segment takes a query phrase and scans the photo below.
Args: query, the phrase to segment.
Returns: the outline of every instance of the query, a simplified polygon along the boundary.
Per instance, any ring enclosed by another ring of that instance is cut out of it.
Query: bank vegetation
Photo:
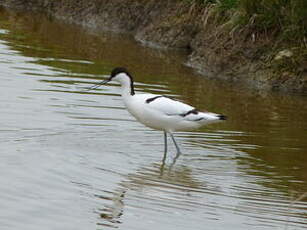
[[[67,22],[76,24],[96,30],[108,30],[129,33],[137,40],[145,44],[156,47],[187,49],[188,54],[186,63],[206,76],[236,83],[246,83],[253,88],[300,92],[307,93],[307,0],[111,0],[0,0],[0,5],[30,11],[39,11],[50,16]]]

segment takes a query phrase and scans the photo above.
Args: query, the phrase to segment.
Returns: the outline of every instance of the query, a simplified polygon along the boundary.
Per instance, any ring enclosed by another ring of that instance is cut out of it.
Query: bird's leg
[[[164,153],[167,153],[167,133],[168,132],[164,131],[164,139],[165,147],[164,145],[165,149],[164,147]]]
[[[163,164],[164,164],[166,159],[167,151],[167,133],[168,132],[164,131],[164,149]]]
[[[171,163],[170,170],[171,170],[174,165],[181,154],[181,152],[177,143],[172,133],[170,133],[172,139],[177,150],[177,153],[173,160],[172,165]]]
[[[163,174],[164,169],[167,153],[167,133],[168,132],[164,131],[164,145],[165,143],[164,148],[164,155],[162,161],[161,167],[160,168],[160,172],[162,176]]]
[[[181,153],[179,146],[176,141],[172,133],[169,133],[173,141],[177,151],[177,155],[180,155]]]

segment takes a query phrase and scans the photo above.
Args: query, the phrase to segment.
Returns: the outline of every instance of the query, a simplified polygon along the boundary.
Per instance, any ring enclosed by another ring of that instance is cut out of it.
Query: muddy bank
[[[307,92],[307,61],[297,63],[296,56],[300,55],[300,49],[286,45],[279,47],[274,47],[275,41],[267,34],[254,34],[251,30],[237,31],[230,31],[218,25],[216,21],[208,19],[208,9],[189,4],[184,4],[180,1],[172,0],[67,0],[0,0],[0,4],[7,7],[24,10],[40,11],[67,22],[76,23],[97,30],[107,30],[119,32],[131,33],[137,40],[154,47],[177,48],[188,50],[189,54],[187,64],[196,69],[207,77],[217,78],[238,83],[244,83],[255,88],[266,89],[275,89],[284,91]]]

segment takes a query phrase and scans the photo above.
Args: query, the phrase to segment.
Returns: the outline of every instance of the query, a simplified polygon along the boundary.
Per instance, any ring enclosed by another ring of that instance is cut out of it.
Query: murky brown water
[[[117,228],[127,230],[148,229],[187,230],[212,229],[216,230],[263,229],[307,229],[307,198],[289,205],[289,201],[307,192],[307,96],[249,92],[240,86],[211,81],[192,73],[191,69],[182,66],[183,56],[179,53],[154,50],[140,46],[127,37],[119,35],[97,34],[55,21],[49,21],[44,17],[11,12],[1,9],[0,15],[0,229],[66,229],[108,229]],[[161,162],[163,155],[163,137],[161,132],[151,130],[136,122],[123,107],[118,86],[112,85],[90,92],[81,91],[109,73],[112,68],[121,65],[128,67],[135,76],[137,91],[159,93],[173,96],[197,107],[227,114],[230,118],[227,122],[206,127],[194,132],[183,132],[176,135],[184,153],[170,171],[169,166],[175,153],[173,147],[169,152],[166,166],[162,169]]]

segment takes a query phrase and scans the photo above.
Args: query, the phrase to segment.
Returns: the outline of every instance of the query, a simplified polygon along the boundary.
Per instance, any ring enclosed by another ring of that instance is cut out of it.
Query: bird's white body
[[[167,131],[168,132],[178,131],[191,130],[198,128],[206,124],[214,122],[220,120],[212,113],[201,113],[195,114],[191,113],[185,116],[182,116],[195,109],[193,107],[178,101],[173,100],[169,98],[162,96],[149,103],[145,102],[149,99],[157,97],[157,95],[151,94],[139,94],[132,96],[123,96],[124,103],[127,109],[138,121],[147,126],[154,129]]]
[[[172,133],[174,131],[192,130],[207,124],[217,122],[222,120],[226,120],[226,116],[209,112],[199,112],[194,107],[161,95],[149,94],[135,94],[134,89],[132,76],[127,71],[125,68],[119,67],[113,70],[109,79],[104,80],[99,84],[91,88],[92,90],[100,86],[98,85],[105,84],[110,81],[115,81],[120,83],[122,90],[122,97],[127,110],[141,123],[151,128],[164,131],[165,152],[164,157],[165,160],[167,148],[167,133],[169,133],[174,143],[177,150],[176,160],[181,152]]]
[[[220,118],[218,114],[207,112],[198,112],[194,107],[161,95],[149,94],[137,94],[131,95],[131,85],[129,77],[125,76],[125,73],[121,73],[114,79],[120,83],[122,88],[122,98],[127,109],[138,121],[147,126],[154,129],[170,132],[177,131],[192,130],[207,124],[220,121]]]

